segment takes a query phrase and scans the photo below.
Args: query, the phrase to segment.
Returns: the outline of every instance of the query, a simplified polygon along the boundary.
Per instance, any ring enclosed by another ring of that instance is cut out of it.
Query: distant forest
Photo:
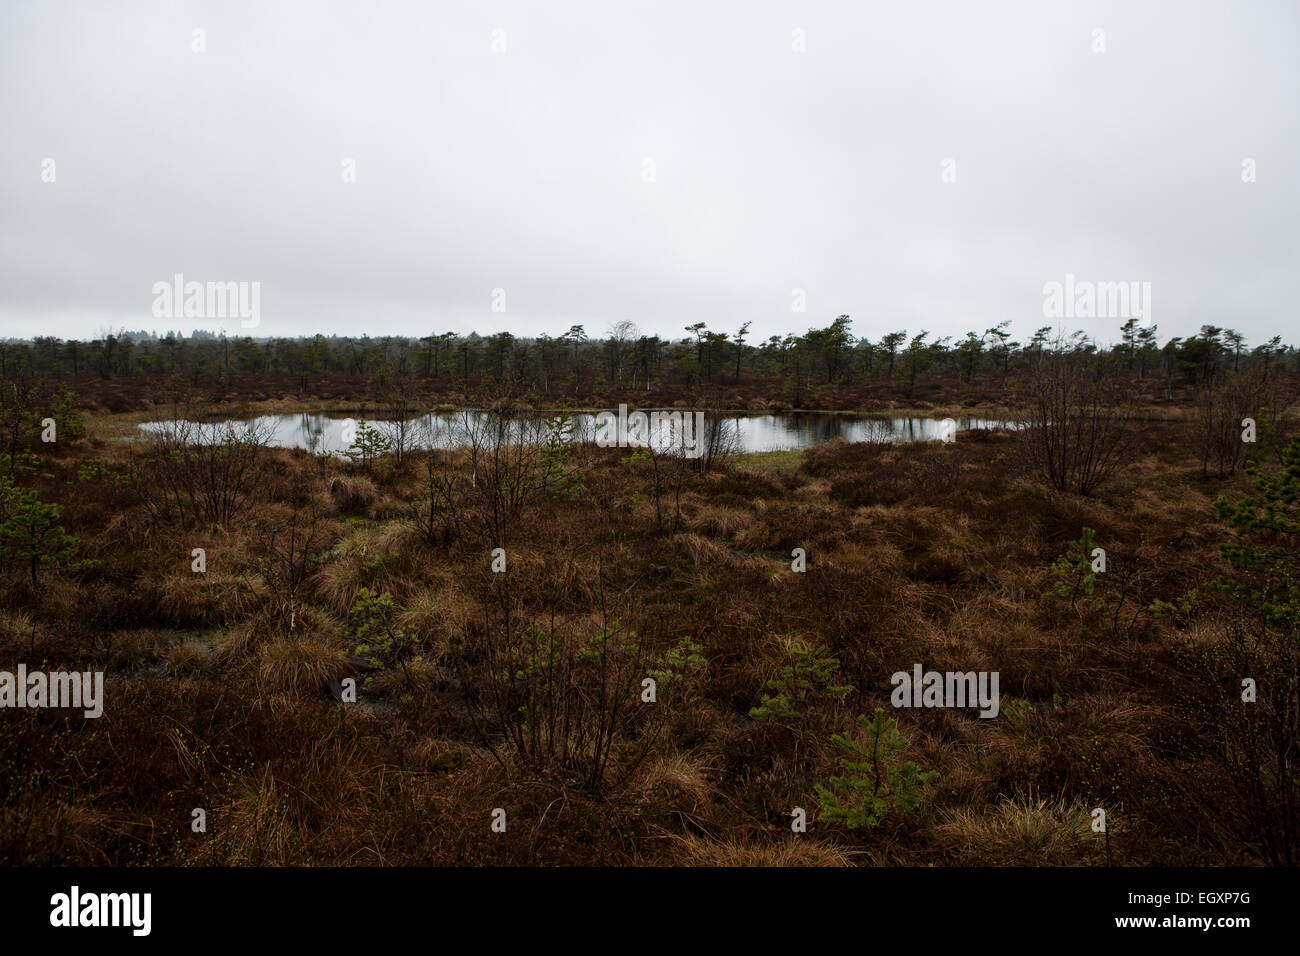
[[[701,321],[686,327],[680,340],[643,335],[632,322],[614,322],[603,337],[591,337],[580,324],[557,336],[517,337],[506,331],[486,336],[446,332],[419,337],[324,336],[258,338],[195,330],[192,334],[117,331],[86,342],[46,336],[0,342],[0,378],[35,375],[103,382],[160,378],[222,389],[256,376],[279,381],[302,394],[315,393],[321,381],[423,380],[431,392],[452,389],[523,393],[549,398],[749,386],[802,408],[825,386],[848,387],[885,383],[901,397],[924,396],[926,383],[999,389],[1018,371],[1033,368],[1050,352],[1098,356],[1112,374],[1147,383],[1153,397],[1171,399],[1174,389],[1211,382],[1220,372],[1300,373],[1300,351],[1277,336],[1254,345],[1233,329],[1206,325],[1194,336],[1159,341],[1157,326],[1144,327],[1134,318],[1120,325],[1118,343],[1102,347],[1082,331],[1063,336],[1050,326],[1039,328],[1026,343],[1012,340],[1008,322],[958,338],[899,330],[872,339],[853,335],[851,317],[842,314],[825,327],[751,342],[749,321],[731,331],[714,330]]]

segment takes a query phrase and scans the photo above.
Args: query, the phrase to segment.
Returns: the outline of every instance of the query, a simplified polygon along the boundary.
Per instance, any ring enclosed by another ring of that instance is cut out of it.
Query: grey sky
[[[1300,289],[1300,65],[1300,7],[1292,2],[704,3],[92,2],[0,5],[0,336],[90,336],[106,328],[219,328],[220,321],[154,319],[152,284],[173,279],[261,282],[261,335],[462,331],[559,334],[576,322],[596,336],[619,318],[674,339],[696,320],[728,332],[752,320],[751,341],[852,315],[855,333],[873,338],[898,327],[953,335],[1010,320],[1021,339],[1043,324],[1043,283],[1065,279],[1151,282],[1151,315],[1164,339],[1212,323],[1244,330],[1250,344],[1294,329]],[[1063,323],[1109,341],[1121,320],[1079,319]],[[1242,183],[1244,158],[1256,161],[1257,183]],[[956,183],[940,181],[945,158],[956,160]],[[795,288],[806,290],[807,312],[791,312]],[[193,29],[206,30],[206,53],[192,52]],[[343,159],[356,160],[356,183],[343,183]],[[505,313],[491,311],[495,288],[505,289]],[[1105,30],[1105,53],[1093,53],[1094,28]],[[42,182],[44,159],[55,160],[56,181]]]

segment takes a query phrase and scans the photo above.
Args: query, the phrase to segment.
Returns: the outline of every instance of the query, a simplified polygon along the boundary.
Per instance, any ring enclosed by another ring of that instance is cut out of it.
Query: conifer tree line
[[[1253,344],[1234,329],[1205,324],[1196,335],[1161,340],[1156,325],[1144,326],[1135,318],[1122,323],[1115,343],[1102,345],[1082,330],[1066,335],[1044,325],[1024,342],[1012,339],[1009,322],[958,337],[901,329],[872,337],[854,335],[849,315],[840,315],[825,327],[754,341],[747,321],[730,330],[712,329],[702,320],[684,328],[685,335],[675,339],[643,334],[631,321],[612,322],[603,336],[592,336],[579,324],[560,334],[522,337],[504,331],[489,335],[445,332],[423,336],[316,335],[307,337],[250,337],[194,329],[190,334],[117,331],[87,341],[46,336],[0,341],[0,378],[27,373],[109,380],[164,375],[237,377],[255,372],[298,377],[305,388],[315,374],[363,377],[396,375],[461,386],[507,384],[545,395],[575,389],[649,389],[651,384],[691,386],[781,382],[795,403],[810,385],[849,385],[888,379],[908,393],[933,375],[996,384],[1038,364],[1049,352],[1108,356],[1114,374],[1181,384],[1203,384],[1228,371],[1300,372],[1300,350],[1283,343],[1280,335]]]

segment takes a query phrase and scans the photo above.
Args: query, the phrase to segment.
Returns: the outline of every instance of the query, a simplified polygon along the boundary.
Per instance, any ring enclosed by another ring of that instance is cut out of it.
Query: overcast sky
[[[184,2],[85,1],[0,4],[0,336],[92,336],[107,328],[238,328],[239,323],[153,317],[157,281],[260,282],[260,323],[250,334],[492,332],[557,335],[579,323],[594,337],[618,319],[675,339],[697,320],[727,332],[751,320],[751,341],[852,315],[854,332],[872,338],[898,327],[952,336],[1009,321],[1022,340],[1043,324],[1061,324],[1109,341],[1123,319],[1044,319],[1044,284],[1063,280],[1151,282],[1150,314],[1163,340],[1210,323],[1242,329],[1251,344],[1296,330],[1300,284],[1300,3],[1280,2],[742,2]],[[1257,181],[1242,182],[1248,158]]]

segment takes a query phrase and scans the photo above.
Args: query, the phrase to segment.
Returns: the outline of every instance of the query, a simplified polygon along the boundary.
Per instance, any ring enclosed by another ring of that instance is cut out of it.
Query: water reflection
[[[737,416],[741,449],[750,452],[800,449],[825,442],[837,437],[849,441],[905,442],[939,440],[943,434],[943,419],[908,417],[859,417],[818,413],[790,413],[779,415]],[[958,431],[1008,427],[1008,423],[994,420],[964,417],[955,419]]]
[[[724,416],[735,432],[738,449],[741,453],[801,449],[837,438],[849,441],[913,442],[941,439],[944,419],[895,416],[855,416],[808,412],[792,413],[753,415],[741,414]],[[201,436],[216,436],[228,433],[229,426],[240,428],[250,425],[266,433],[272,446],[302,448],[314,453],[342,452],[351,444],[344,440],[345,427],[357,420],[309,413],[290,415],[270,415],[254,419],[201,426]],[[419,438],[417,445],[454,445],[466,415],[481,419],[485,414],[477,411],[427,415],[409,431]],[[955,419],[958,431],[1011,427],[1008,422],[981,418],[962,417]],[[595,415],[586,413],[573,413],[575,433],[580,440],[592,441],[595,431]],[[148,431],[166,429],[175,423],[165,421],[142,424],[141,429]],[[390,423],[374,420],[369,423],[385,431]]]

